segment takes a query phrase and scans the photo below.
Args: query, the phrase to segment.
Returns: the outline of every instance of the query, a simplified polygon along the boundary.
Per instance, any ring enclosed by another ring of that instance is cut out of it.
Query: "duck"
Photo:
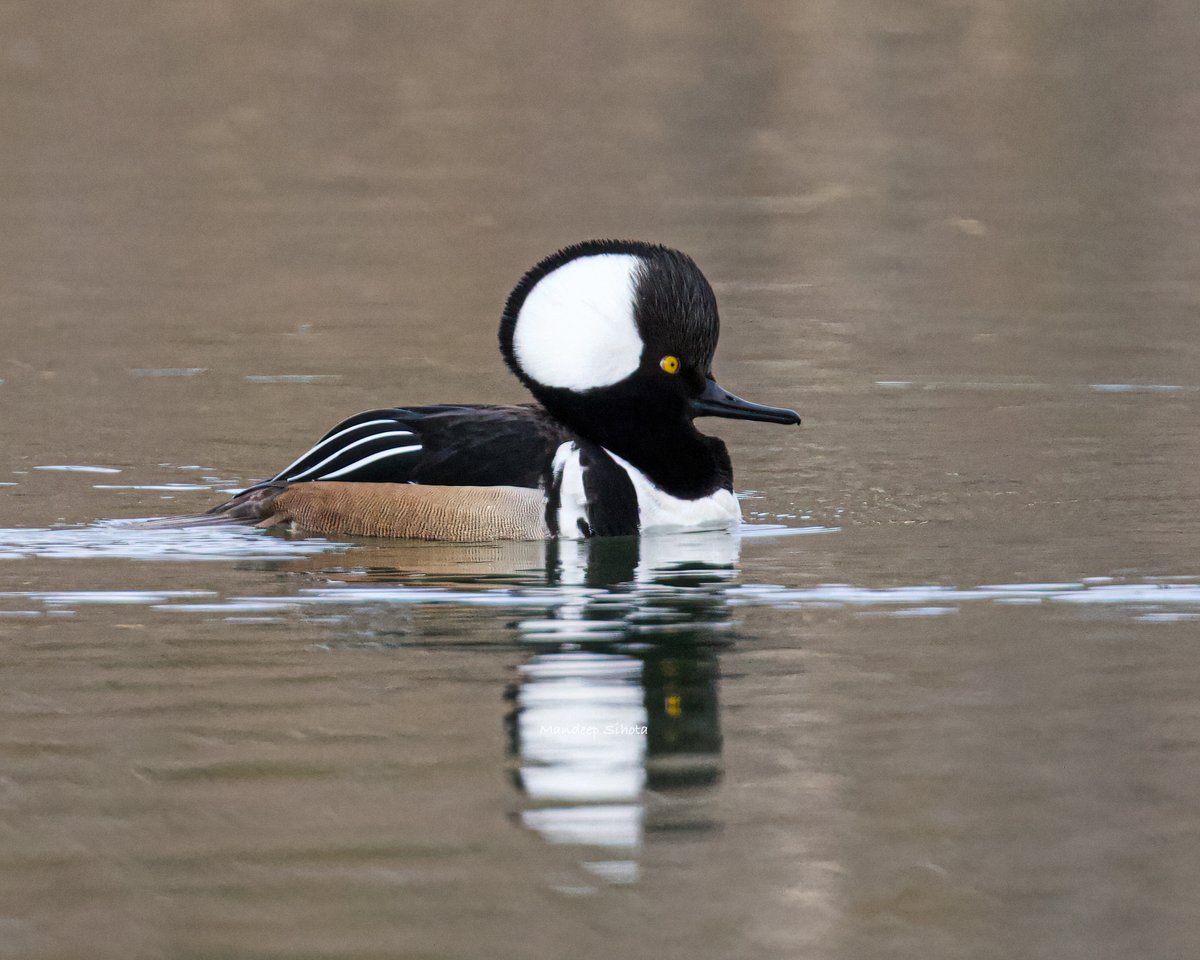
[[[524,405],[442,404],[375,408],[342,420],[285,468],[198,516],[165,518],[161,526],[242,524],[312,535],[339,535],[457,541],[585,539],[733,528],[742,522],[726,444],[696,429],[696,418],[717,417],[789,425],[802,422],[795,410],[749,402],[723,389],[712,375],[720,322],[713,289],[691,256],[666,246],[642,241],[590,240],[559,249],[526,272],[507,298],[500,320],[499,347],[506,364],[535,399]]]

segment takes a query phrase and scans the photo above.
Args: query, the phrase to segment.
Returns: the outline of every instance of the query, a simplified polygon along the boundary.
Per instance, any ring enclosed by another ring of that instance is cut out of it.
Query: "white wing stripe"
[[[386,431],[388,432],[375,433],[340,448],[319,463],[300,473],[289,477],[284,478],[290,481],[298,481],[312,474],[347,452],[361,445],[388,437],[413,436],[412,431]],[[420,450],[420,444],[415,448]],[[408,450],[413,448],[401,448]]]
[[[422,446],[418,444],[378,452],[362,459],[348,466],[321,476],[317,480],[328,480],[344,475],[383,458],[404,454],[421,450]]]
[[[397,423],[399,421],[392,419],[380,419],[368,421],[353,425],[326,438],[316,444],[283,470],[278,473],[275,479],[285,479],[289,472],[309,457],[327,445],[347,434],[365,427],[376,425]]]

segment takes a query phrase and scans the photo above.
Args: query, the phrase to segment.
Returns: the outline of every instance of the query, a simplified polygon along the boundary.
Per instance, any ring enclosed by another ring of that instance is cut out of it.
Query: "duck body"
[[[665,530],[725,528],[740,521],[728,456],[720,440],[705,438],[713,469],[705,486],[690,485],[683,496],[672,495],[622,457],[574,433],[540,406],[442,405],[367,410],[338,424],[284,471],[212,510],[211,517],[276,526],[285,523],[304,529],[363,535],[405,535],[428,539],[489,539],[580,538],[631,535]],[[524,522],[505,525],[503,515],[526,516],[529,492],[538,494],[540,527]],[[354,489],[341,521],[330,514],[338,488]],[[412,526],[401,519],[419,504],[442,507]],[[508,501],[487,495],[496,489],[511,491]],[[478,514],[500,514],[481,526]],[[372,504],[352,511],[351,503]]]
[[[200,518],[176,518],[161,525],[252,523],[265,527],[284,525],[307,532],[452,540],[576,538],[732,527],[741,521],[725,443],[694,428],[694,417],[707,415],[798,424],[794,411],[752,404],[723,391],[711,376],[718,329],[715,296],[691,258],[667,248],[638,242],[594,241],[560,250],[527,273],[508,298],[500,328],[500,349],[510,368],[535,396],[535,404],[512,406],[446,404],[373,409],[340,422],[274,478],[252,486]]]

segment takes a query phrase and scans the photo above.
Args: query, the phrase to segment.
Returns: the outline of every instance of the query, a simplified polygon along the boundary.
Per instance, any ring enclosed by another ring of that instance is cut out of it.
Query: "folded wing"
[[[444,485],[504,485],[536,487],[544,482],[554,450],[562,439],[563,429],[536,407],[438,405],[425,407],[380,409],[364,412],[339,423],[306,452],[273,477],[270,483],[324,481],[439,484]]]

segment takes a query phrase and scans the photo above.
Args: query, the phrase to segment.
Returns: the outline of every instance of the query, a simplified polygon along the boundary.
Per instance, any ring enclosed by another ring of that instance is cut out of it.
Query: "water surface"
[[[0,13],[0,880],[0,957],[488,957],[1177,958],[1200,949],[1200,722],[1195,693],[1200,681],[1200,389],[1197,21],[1186,4],[780,4],[571,7],[224,2],[153,6],[103,0],[86,4],[8,3]],[[801,410],[802,428],[711,422],[731,446],[747,528],[742,533],[574,544],[447,545],[294,538],[252,531],[144,531],[112,520],[197,511],[286,463],[341,417],[385,403],[523,400],[494,346],[500,305],[521,271],[561,244],[603,234],[658,239],[691,251],[716,286],[724,326],[717,371],[731,391]]]

